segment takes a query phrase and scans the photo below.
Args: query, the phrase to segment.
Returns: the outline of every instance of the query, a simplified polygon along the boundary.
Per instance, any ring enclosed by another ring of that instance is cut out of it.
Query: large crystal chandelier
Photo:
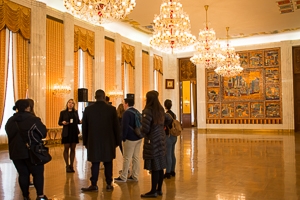
[[[191,45],[195,42],[196,38],[190,32],[190,20],[188,15],[184,12],[182,8],[182,4],[177,0],[163,0],[160,9],[160,14],[155,16],[153,21],[154,23],[154,33],[150,40],[151,46],[157,49],[164,51],[168,51],[179,50]]]
[[[208,5],[205,5],[206,15],[206,21],[204,30],[200,30],[199,35],[198,41],[196,42],[195,47],[196,51],[194,55],[190,60],[195,64],[200,64],[204,65],[205,68],[209,69],[213,69],[217,67],[217,63],[219,63],[222,57],[220,50],[220,46],[216,38],[216,35],[214,30],[208,28],[207,15]]]
[[[135,0],[64,0],[64,5],[68,11],[70,13],[76,17],[84,20],[94,24],[100,24],[106,21],[109,21],[117,19],[122,19],[126,17],[133,9],[136,5]]]
[[[229,27],[226,27],[227,33],[227,43],[226,47],[222,49],[223,53],[223,58],[220,64],[215,70],[216,73],[224,77],[233,77],[239,75],[243,70],[243,69],[240,65],[240,59],[239,55],[235,53],[235,49],[234,48],[229,46],[228,38],[230,37],[228,35]]]

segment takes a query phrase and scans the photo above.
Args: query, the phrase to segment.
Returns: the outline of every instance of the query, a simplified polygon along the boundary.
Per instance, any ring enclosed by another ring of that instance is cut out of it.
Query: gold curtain
[[[143,50],[142,55],[142,91],[143,97],[142,108],[144,108],[146,103],[146,94],[150,89],[149,85],[150,83],[150,76],[149,78],[150,67],[149,62],[150,58],[148,52],[144,52]]]
[[[158,84],[157,82],[158,86],[159,98],[161,104],[163,104],[163,95],[162,91],[163,93],[162,85],[163,75],[160,73],[159,72],[157,76],[158,80]]]
[[[88,52],[93,58],[94,56],[95,38],[95,36],[94,32],[91,31],[75,25],[74,28],[74,50],[75,52],[81,49],[85,52]]]
[[[25,39],[29,40],[30,38],[31,17],[31,9],[15,3],[8,0],[0,0],[0,30],[7,28],[13,32],[18,33],[16,32],[20,32]]]
[[[128,93],[135,93],[135,77],[134,68],[132,67],[128,64],[127,63],[128,71],[128,84],[129,88],[128,89]]]
[[[78,90],[77,90],[79,87],[79,68],[78,64],[79,60],[78,60],[79,58],[78,53],[79,55],[78,51],[75,51],[74,54],[74,89],[75,87],[74,94],[74,99],[77,103],[78,101]]]
[[[155,54],[153,58],[154,66],[154,70],[155,70],[159,71],[159,73],[163,74],[163,62],[162,57],[156,55]]]
[[[29,79],[29,75],[28,71],[29,67],[29,63],[28,62],[29,56],[28,51],[29,53],[28,41],[19,33],[17,33],[15,38],[16,38],[17,47],[16,50],[16,69],[13,71],[16,71],[16,76],[15,83],[17,86],[17,90],[15,90],[15,99],[26,98],[26,92],[28,88]]]
[[[124,43],[122,43],[122,77],[123,91],[125,91],[124,74],[124,61],[127,65],[125,66],[128,73],[127,79],[128,77],[128,84],[125,85],[128,85],[127,92],[129,93],[133,93],[136,91],[134,90],[135,86],[134,72],[135,66],[135,47]]]
[[[114,90],[116,88],[114,88],[116,80],[116,66],[115,62],[116,58],[115,47],[115,43],[113,40],[109,39],[105,39],[105,91],[108,96],[108,94],[109,92]],[[116,102],[114,98],[110,98],[110,100],[114,106]]]
[[[1,31],[0,29],[0,76],[2,77],[0,83],[0,112],[1,110],[0,117],[0,128],[1,126],[2,120],[3,118],[5,101],[6,93],[6,84],[7,76],[6,55],[6,46],[7,42],[6,33],[6,29],[2,29]]]
[[[93,58],[88,52],[84,52],[84,61],[85,67],[84,65],[85,74],[84,72],[85,78],[84,76],[85,85],[89,92],[88,93],[88,99],[89,101],[92,100],[94,95],[92,91],[93,91]]]
[[[59,80],[64,78],[64,27],[63,23],[59,22],[59,20],[55,20],[48,18],[46,20],[46,106],[46,126],[49,128],[57,127],[57,124],[60,111],[64,108],[65,102],[63,102],[63,98],[56,96],[52,95],[52,89],[53,85],[59,82]]]
[[[126,62],[126,63],[130,64],[133,67],[135,67],[135,47],[124,43],[122,43],[122,63]]]

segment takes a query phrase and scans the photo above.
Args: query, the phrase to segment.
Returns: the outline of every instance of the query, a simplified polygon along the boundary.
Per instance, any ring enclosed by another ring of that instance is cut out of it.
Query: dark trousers
[[[103,162],[104,166],[104,172],[107,185],[111,185],[112,181],[112,177],[113,163],[112,161],[108,162]],[[92,162],[91,171],[92,176],[91,176],[90,180],[92,185],[96,187],[98,179],[99,171],[100,162]]]
[[[16,168],[19,175],[18,181],[24,197],[28,197],[29,195],[29,190],[30,174],[32,174],[33,178],[33,182],[38,196],[43,195],[44,181],[44,165],[34,165],[30,163],[29,159],[19,159],[17,160],[13,160],[13,162]]]

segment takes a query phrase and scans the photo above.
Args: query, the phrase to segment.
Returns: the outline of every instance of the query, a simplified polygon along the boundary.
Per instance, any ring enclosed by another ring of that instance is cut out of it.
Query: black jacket
[[[68,110],[64,110],[60,112],[60,116],[59,118],[58,125],[63,126],[62,132],[62,136],[64,137],[68,136],[68,128],[70,124],[64,125],[62,123],[63,121],[70,122],[69,110],[68,112]],[[79,134],[80,133],[78,128],[77,124],[80,124],[80,121],[79,116],[77,111],[72,111],[72,112],[74,116],[73,123],[72,125],[76,124],[77,128],[77,134]]]
[[[5,129],[8,136],[9,149],[9,153],[10,159],[14,160],[19,159],[25,159],[29,157],[27,148],[26,143],[33,144],[41,143],[43,138],[45,138],[47,133],[46,126],[41,122],[40,118],[39,118],[28,112],[19,112],[10,117],[5,126]],[[19,128],[21,131],[20,133]]]
[[[142,139],[140,138],[135,134],[134,129],[136,127],[135,124],[135,114],[127,110],[123,113],[122,122],[122,140],[124,141],[126,140],[135,141]],[[134,110],[132,111],[136,112],[136,109],[132,107],[131,107],[127,109],[129,109]]]
[[[110,162],[115,158],[116,154],[116,147],[120,145],[121,138],[120,133],[120,128],[116,110],[114,106],[109,105],[103,101],[98,101],[93,104],[85,108],[83,115],[82,122],[82,130],[83,144],[87,149],[87,157],[88,161],[93,162]]]
[[[153,119],[152,110],[147,108],[143,110],[142,117],[143,115],[142,122],[142,133],[145,135],[143,149],[143,159],[153,159],[157,157],[164,156],[165,156],[166,152],[166,135],[164,129],[164,127],[172,122],[172,120],[169,115],[165,114],[165,120],[159,124],[154,125],[153,123]]]

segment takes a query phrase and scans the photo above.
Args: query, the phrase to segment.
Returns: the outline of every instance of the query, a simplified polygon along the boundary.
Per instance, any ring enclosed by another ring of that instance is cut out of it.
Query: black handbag
[[[47,163],[51,161],[52,160],[52,156],[49,153],[49,148],[44,145],[43,143],[33,144],[29,145],[29,143],[25,141],[23,137],[22,132],[19,127],[16,121],[17,127],[18,129],[21,135],[20,135],[26,145],[26,146],[28,149],[29,156],[30,162],[34,165],[42,165]]]
[[[51,161],[52,159],[51,155],[49,153],[49,148],[43,145],[45,144],[41,143],[34,145],[29,146],[27,142],[27,147],[29,150],[29,157],[32,164],[37,165],[42,165],[47,163]]]

